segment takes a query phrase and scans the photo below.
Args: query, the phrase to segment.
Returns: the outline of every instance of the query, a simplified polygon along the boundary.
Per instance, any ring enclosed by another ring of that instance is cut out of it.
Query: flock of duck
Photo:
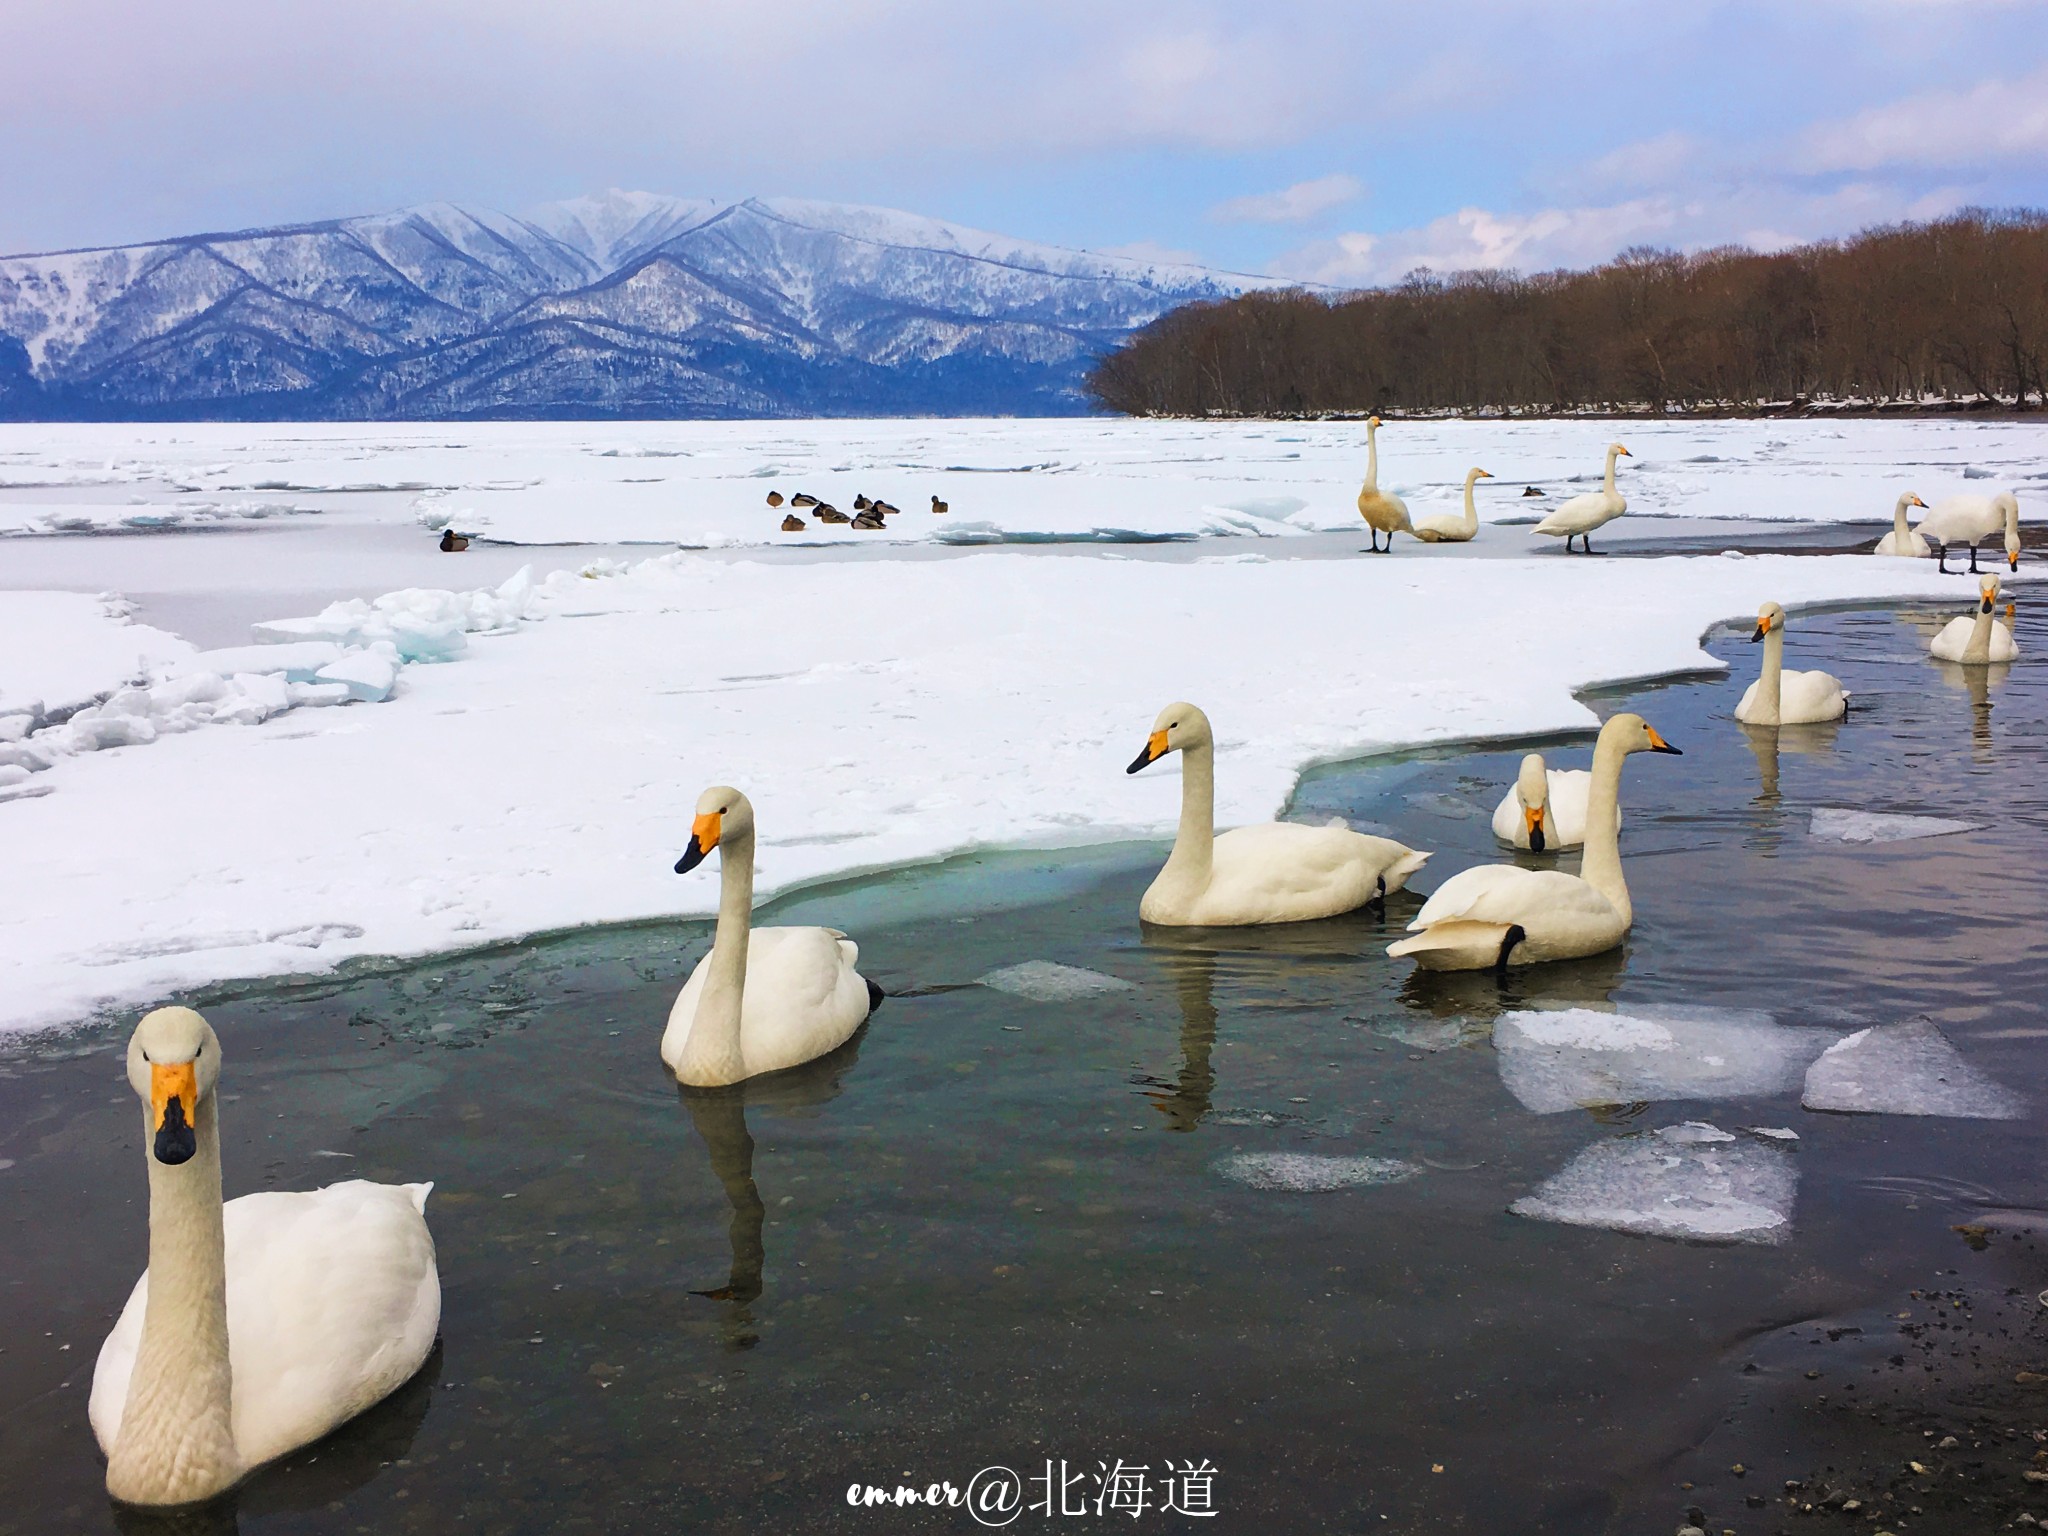
[[[858,494],[853,501],[854,516],[850,518],[834,506],[806,492],[799,491],[788,499],[790,510],[779,526],[782,532],[802,532],[810,526],[797,512],[808,509],[819,523],[849,525],[857,530],[873,531],[885,528],[887,517],[901,513],[900,508],[888,502]],[[931,512],[935,515],[946,515],[950,505],[935,494],[931,498]],[[785,503],[781,492],[771,490],[765,498],[770,509],[781,509]]]
[[[143,1106],[149,1187],[149,1263],[97,1358],[88,1417],[108,1461],[108,1492],[124,1503],[171,1507],[215,1498],[262,1464],[319,1438],[397,1389],[422,1366],[438,1333],[442,1295],[424,1207],[432,1185],[347,1181],[309,1192],[263,1192],[223,1202],[218,1116],[221,1045],[209,1023],[191,1008],[163,1007],[144,1016],[127,1046],[127,1080]],[[1640,714],[1617,713],[1600,728],[1588,770],[1554,770],[1532,752],[1495,810],[1491,827],[1504,846],[1537,854],[1582,848],[1579,874],[1511,862],[1471,867],[1442,882],[1386,953],[1429,970],[1499,970],[1597,954],[1620,945],[1634,921],[1619,848],[1621,776],[1630,755],[1678,753]],[[718,1088],[820,1059],[852,1039],[883,994],[858,972],[858,945],[836,928],[753,926],[755,810],[740,790],[716,785],[699,796],[679,875],[719,853],[720,898],[712,945],[675,998],[659,1047],[663,1062],[683,1086]],[[1381,904],[1422,869],[1430,854],[1344,826],[1267,823],[1219,832],[1214,827],[1214,732],[1204,711],[1184,701],[1161,710],[1128,773],[1181,754],[1181,813],[1172,850],[1138,906],[1145,924],[1227,927],[1306,922]],[[1761,670],[1734,712],[1745,725],[1771,727],[1840,719],[1851,696],[1831,674],[1783,669],[1785,610],[1765,602],[1751,639],[1764,645]],[[1985,574],[1973,614],[1957,618],[1931,641],[1932,655],[1968,666],[2010,661],[2018,654],[2010,626],[1997,620],[1998,579]],[[1913,496],[1901,497],[1886,554],[1919,554],[1984,537],[1976,523],[1936,507],[1916,531],[1905,526]],[[1579,538],[1626,509],[1613,484],[1617,444],[1609,446],[1604,491],[1565,502],[1537,530]],[[1368,494],[1393,507],[1400,529],[1425,540],[1472,537],[1410,520],[1398,499],[1377,492],[1374,446],[1360,508],[1380,532]],[[1991,500],[2017,566],[2016,508],[2005,495]],[[1466,524],[1476,526],[1470,499],[1479,469],[1466,477]]]

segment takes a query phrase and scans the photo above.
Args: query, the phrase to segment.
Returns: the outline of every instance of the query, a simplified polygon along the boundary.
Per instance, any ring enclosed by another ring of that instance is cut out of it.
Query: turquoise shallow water
[[[965,1483],[984,1465],[1093,1477],[1100,1463],[1212,1462],[1217,1530],[1657,1530],[1697,1499],[1720,1529],[1775,1529],[1742,1500],[1891,1431],[1820,1407],[1916,1381],[1968,1396],[1974,1357],[1879,1337],[1916,1287],[2002,1298],[2006,1348],[2028,1348],[2048,1265],[2024,1234],[1970,1244],[1950,1229],[1983,1218],[2048,1227],[2039,1106],[2048,1100],[2048,1020],[2041,1005],[2048,700],[2028,665],[1975,681],[1923,658],[1929,615],[1870,610],[1794,619],[1792,662],[1836,670],[1856,693],[1850,720],[1767,743],[1727,718],[1758,653],[1732,634],[1713,643],[1738,672],[1596,699],[1641,710],[1687,755],[1630,761],[1623,842],[1638,924],[1623,951],[1510,977],[1418,977],[1381,953],[1420,898],[1326,923],[1223,933],[1142,931],[1134,912],[1159,848],[991,855],[792,897],[762,917],[846,926],[890,997],[852,1047],[811,1068],[721,1094],[679,1093],[654,1054],[669,1000],[707,940],[701,925],[587,932],[304,986],[235,988],[204,1002],[228,1053],[222,1116],[228,1193],[346,1178],[427,1179],[446,1297],[441,1347],[418,1382],[194,1522],[123,1514],[121,1529],[338,1532],[977,1529],[961,1511],[848,1509],[848,1483]],[[93,1354],[145,1258],[142,1149],[110,1034],[1,1060],[0,1533],[112,1528],[83,1408]],[[1501,1008],[1536,1002],[1741,1006],[1837,1031],[1924,1015],[2034,1108],[2014,1122],[1810,1114],[1790,1094],[1733,1103],[1620,1104],[1536,1116],[1506,1090],[1489,1032]],[[1797,1128],[1794,1234],[1779,1247],[1717,1247],[1541,1223],[1506,1209],[1588,1146],[1692,1119]],[[1345,817],[1437,852],[1421,886],[1495,852],[1485,819],[1525,746],[1330,767],[1303,782],[1292,815]],[[1238,1153],[1398,1158],[1419,1174],[1320,1194],[1246,1187],[1218,1166]],[[1808,834],[1817,806],[1952,816],[1979,830],[1894,844],[1840,844]],[[1032,958],[1090,969],[1128,986],[1052,1004],[965,983]],[[2048,635],[2023,612],[2021,644],[2039,655]],[[1558,743],[1552,761],[1582,765],[1585,743]],[[1151,1512],[1140,1528],[1197,1528]],[[1062,1524],[1026,1510],[1011,1529]]]

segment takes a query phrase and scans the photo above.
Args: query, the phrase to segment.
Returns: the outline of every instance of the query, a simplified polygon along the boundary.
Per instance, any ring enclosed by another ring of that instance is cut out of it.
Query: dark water
[[[985,1465],[1079,1477],[1067,1497],[1095,1496],[1102,1463],[1145,1466],[1154,1504],[1165,1464],[1213,1463],[1213,1520],[1145,1512],[1136,1529],[1566,1532],[1671,1531],[1688,1505],[1742,1536],[1786,1525],[1783,1482],[1839,1469],[1899,1532],[1991,1529],[2048,1499],[2019,1476],[2048,1422],[2048,1388],[2012,1380],[2048,1355],[2036,1294],[2048,1281],[2042,1124],[1809,1114],[1786,1098],[1529,1114],[1503,1088],[1487,1031],[1499,1009],[1531,1000],[1739,1005],[1838,1029],[1928,1015],[1987,1073],[2048,1103],[2048,1026],[2040,986],[2048,895],[2047,697],[2030,664],[1974,681],[1923,657],[1930,624],[1886,610],[1795,619],[1791,661],[1838,671],[1856,695],[1848,722],[1758,741],[1728,717],[1758,653],[1723,636],[1738,674],[1593,701],[1641,709],[1687,755],[1630,761],[1623,847],[1638,920],[1625,950],[1513,976],[1418,978],[1381,952],[1418,903],[1319,924],[1207,934],[1141,932],[1134,911],[1159,849],[992,856],[778,902],[765,920],[832,920],[860,937],[866,970],[894,994],[852,1047],[806,1070],[723,1094],[679,1094],[655,1054],[669,1000],[706,940],[702,927],[594,932],[313,986],[202,999],[225,1042],[224,1156],[229,1194],[348,1178],[429,1179],[445,1297],[442,1344],[423,1376],[388,1403],[192,1522],[123,1513],[127,1531],[975,1530],[962,1510],[849,1509],[847,1484],[966,1484]],[[106,1035],[0,1064],[0,1533],[113,1529],[84,1412],[93,1355],[146,1256],[139,1116]],[[1798,1129],[1796,1234],[1781,1247],[1716,1247],[1551,1225],[1507,1214],[1508,1204],[1593,1142],[1695,1118]],[[1496,854],[1485,820],[1523,747],[1336,767],[1303,784],[1295,815],[1341,814],[1438,852],[1422,885]],[[1386,1155],[1423,1166],[1408,1182],[1314,1194],[1249,1189],[1215,1167],[1239,1150]],[[1815,806],[1956,816],[1982,829],[1924,841],[1856,846],[1808,836]],[[1050,1005],[958,983],[1036,957],[1120,977],[1126,990]],[[1020,1515],[1011,1530],[1122,1525],[1088,1516]],[[2048,635],[2023,612],[2021,645],[2038,657]],[[1952,1419],[1966,1434],[1954,1450],[1926,1450]]]

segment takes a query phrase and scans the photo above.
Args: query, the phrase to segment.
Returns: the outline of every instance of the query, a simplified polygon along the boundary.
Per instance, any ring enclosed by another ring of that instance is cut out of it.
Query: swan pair
[[[1980,599],[1974,615],[1954,618],[1930,642],[1929,651],[1936,659],[1970,665],[1982,665],[2014,661],[2019,653],[2011,627],[1995,620],[1995,607],[2000,588],[1997,576],[1984,576],[1980,582]]]
[[[1531,530],[1538,534],[1564,537],[1566,551],[1570,551],[1572,537],[1581,538],[1585,553],[1591,554],[1590,533],[1624,514],[1628,503],[1616,488],[1616,463],[1619,456],[1634,456],[1621,444],[1615,441],[1607,449],[1602,490],[1570,498],[1557,507]]]
[[[1434,514],[1414,520],[1404,500],[1396,495],[1378,490],[1376,433],[1381,423],[1377,416],[1368,419],[1368,464],[1366,478],[1357,499],[1358,510],[1371,530],[1372,552],[1391,552],[1393,534],[1402,531],[1425,543],[1467,542],[1474,538],[1479,527],[1473,491],[1477,478],[1491,478],[1490,472],[1476,467],[1468,471],[1464,486],[1462,515]],[[1388,538],[1384,551],[1377,542],[1381,532]]]

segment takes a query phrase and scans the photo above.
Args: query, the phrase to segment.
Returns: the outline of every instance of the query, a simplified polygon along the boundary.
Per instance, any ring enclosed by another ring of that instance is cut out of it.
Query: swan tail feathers
[[[1418,873],[1432,855],[1427,851],[1412,850],[1407,850],[1384,871],[1385,889],[1390,892],[1400,889],[1407,879]]]
[[[1391,959],[1417,955],[1420,964],[1429,968],[1452,969],[1481,969],[1497,964],[1514,925],[1466,919],[1454,919],[1436,923],[1389,946],[1387,953]]]
[[[418,1213],[424,1216],[427,1201],[435,1185],[432,1181],[405,1184],[401,1186]]]

